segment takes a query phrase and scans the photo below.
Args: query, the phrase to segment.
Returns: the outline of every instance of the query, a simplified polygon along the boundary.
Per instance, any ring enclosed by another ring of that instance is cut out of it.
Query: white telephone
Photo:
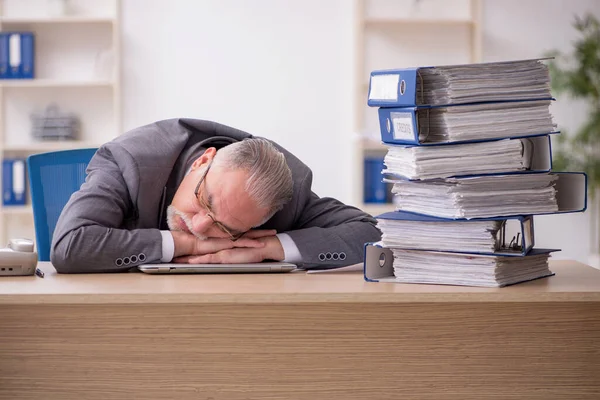
[[[9,276],[32,275],[35,273],[38,260],[38,256],[37,252],[34,252],[34,244],[32,240],[26,239],[10,239],[8,247],[0,249],[0,276]]]

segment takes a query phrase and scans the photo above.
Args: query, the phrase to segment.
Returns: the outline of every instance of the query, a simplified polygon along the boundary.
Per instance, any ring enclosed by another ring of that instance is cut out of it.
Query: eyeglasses
[[[226,227],[220,222],[215,219],[209,206],[202,195],[199,196],[199,190],[201,185],[204,181],[209,170],[212,164],[212,159],[206,168],[195,189],[194,194],[200,205],[202,209],[206,210],[206,215],[210,218],[215,226],[227,235],[229,236],[230,240],[235,241],[239,239],[245,232],[236,233],[232,233],[231,230]]]

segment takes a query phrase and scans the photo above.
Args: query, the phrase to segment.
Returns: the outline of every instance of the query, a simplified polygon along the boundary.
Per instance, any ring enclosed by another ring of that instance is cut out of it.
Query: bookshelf
[[[383,158],[386,153],[386,147],[380,143],[379,127],[376,108],[367,107],[369,73],[374,70],[433,65],[441,65],[480,62],[482,51],[482,9],[481,0],[454,0],[451,7],[446,0],[355,0],[355,39],[355,79],[354,130],[356,134],[354,145],[355,186],[353,204],[373,215],[394,210],[393,203],[365,203],[364,198],[364,160],[369,157]]]
[[[88,0],[0,0],[0,31],[32,31],[35,35],[35,79],[19,80],[0,79],[0,158],[25,158],[31,154],[77,148],[96,147],[121,133],[120,13],[121,5],[119,0],[92,1]],[[51,104],[57,105],[61,113],[75,114],[79,119],[80,131],[76,140],[37,140],[32,135],[31,114],[42,113]],[[25,237],[34,239],[33,217],[27,181],[26,205],[5,205],[0,201],[0,247],[4,247],[10,237]]]

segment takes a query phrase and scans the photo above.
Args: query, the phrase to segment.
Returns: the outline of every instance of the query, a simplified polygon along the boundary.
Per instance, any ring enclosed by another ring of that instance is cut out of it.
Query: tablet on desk
[[[162,274],[185,273],[191,274],[196,273],[278,273],[289,272],[296,269],[296,265],[283,262],[263,262],[259,263],[227,264],[191,264],[171,263],[149,264],[141,265],[137,268],[144,273],[157,274]]]

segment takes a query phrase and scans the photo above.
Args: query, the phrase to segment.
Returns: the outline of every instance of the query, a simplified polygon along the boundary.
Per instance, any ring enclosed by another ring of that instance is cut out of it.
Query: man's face
[[[229,170],[211,162],[215,154],[215,149],[211,148],[195,161],[190,172],[183,180],[178,188],[171,204],[167,210],[167,221],[170,230],[177,230],[190,233],[201,239],[205,239],[210,237],[235,239],[245,232],[261,223],[267,215],[267,210],[259,208],[254,200],[249,197],[245,190],[245,186],[248,176],[247,171],[237,170]]]

